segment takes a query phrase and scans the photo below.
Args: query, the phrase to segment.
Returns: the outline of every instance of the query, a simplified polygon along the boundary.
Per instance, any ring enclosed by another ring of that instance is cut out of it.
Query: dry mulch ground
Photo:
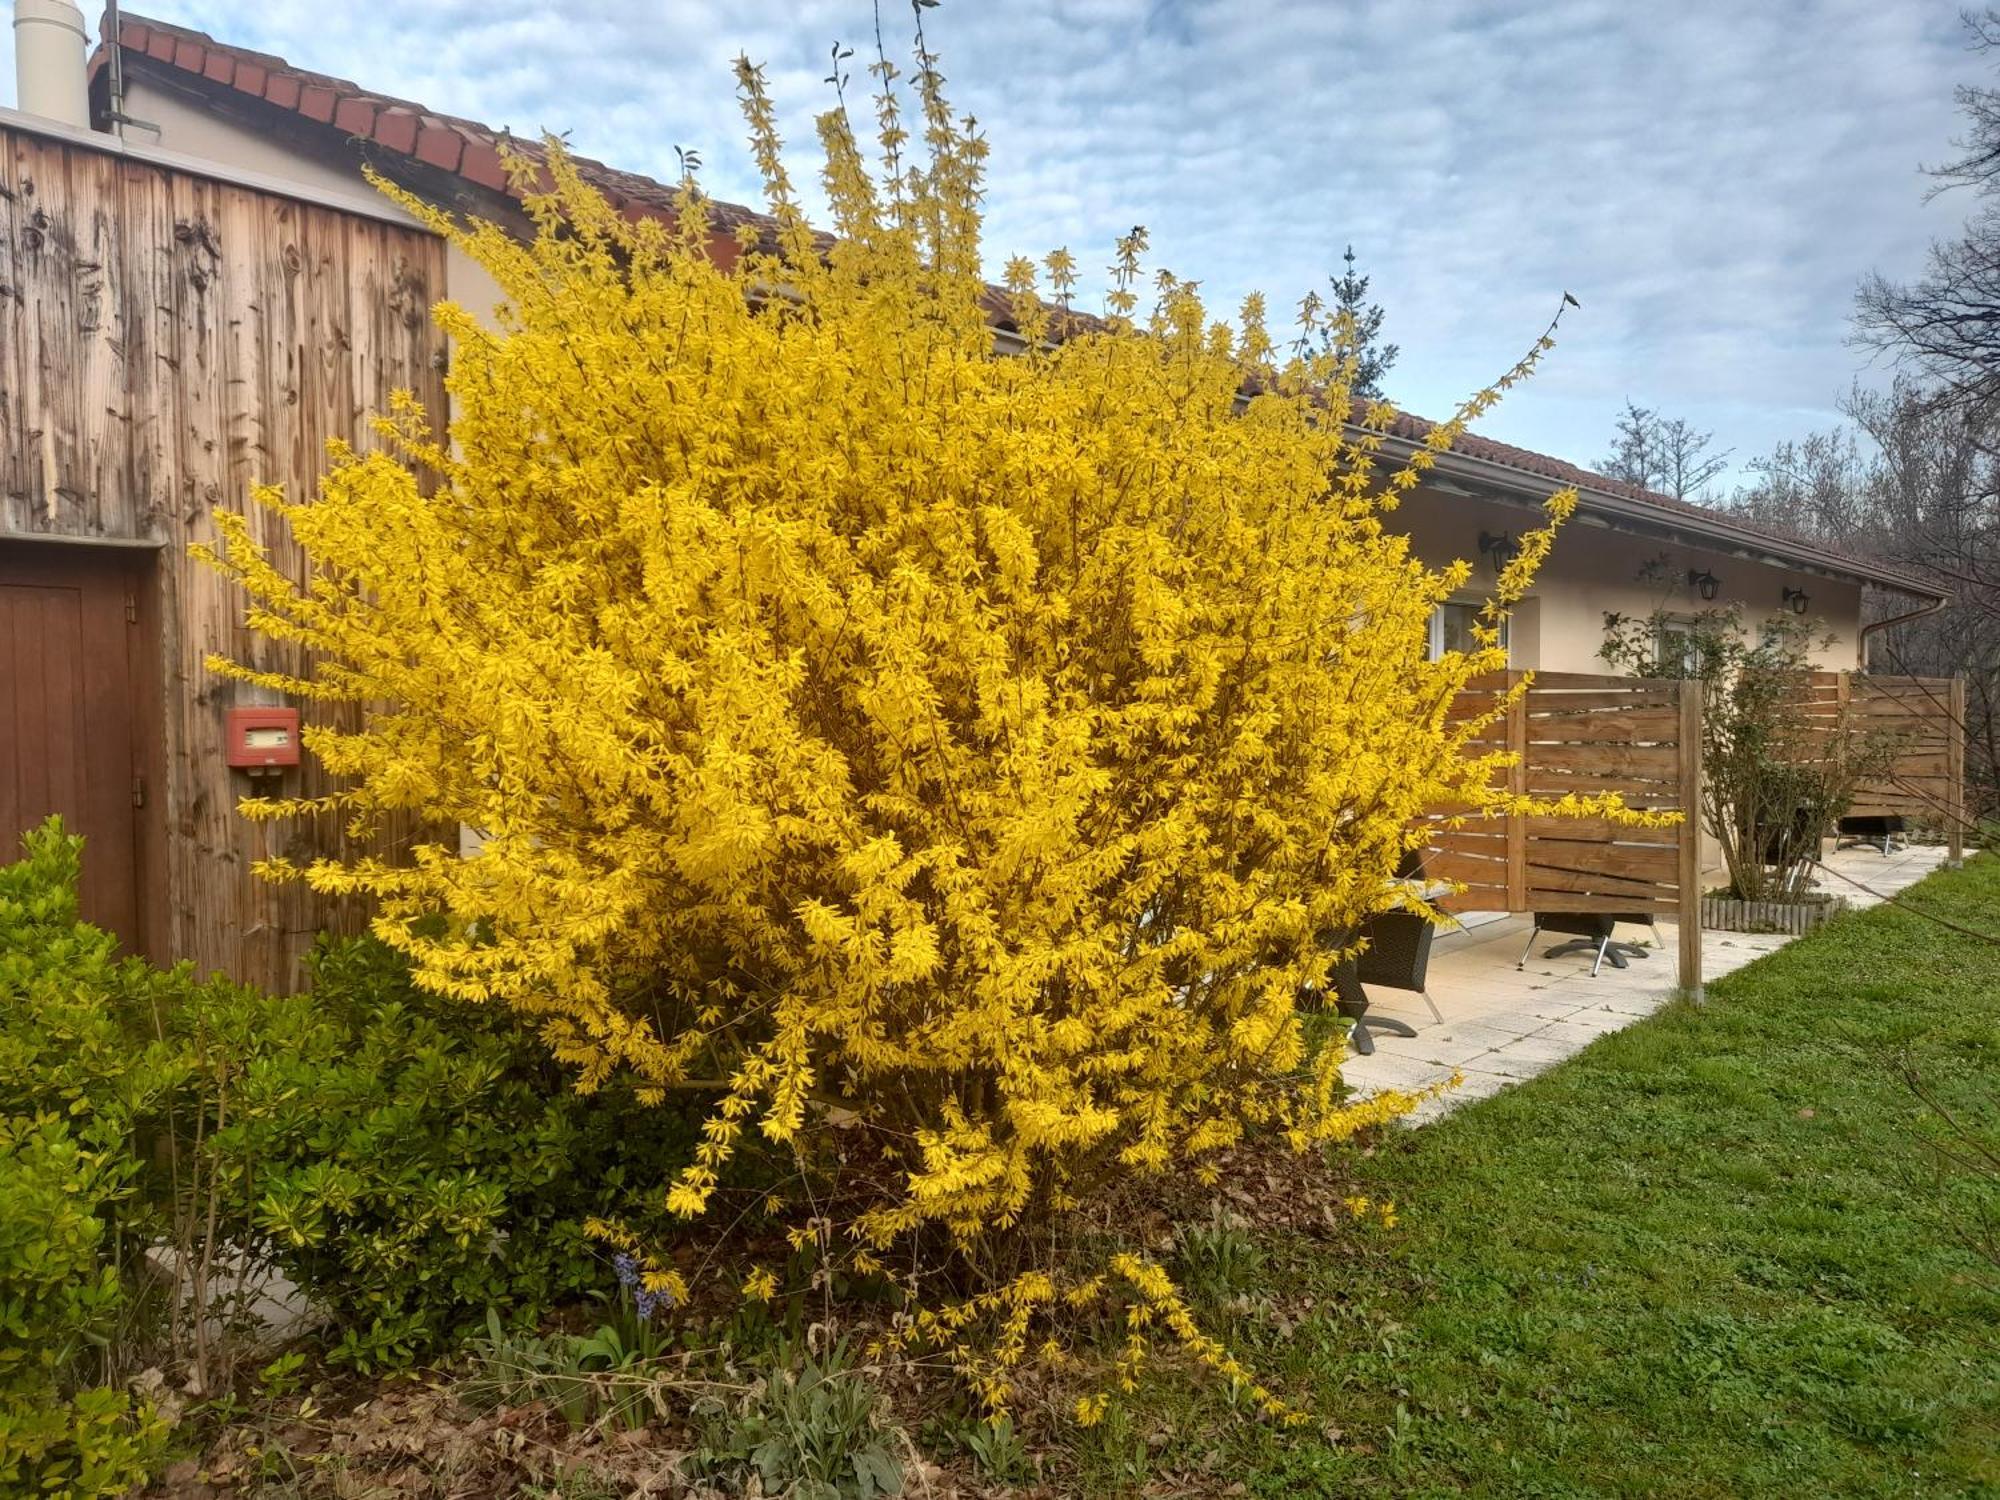
[[[234,1412],[199,1457],[178,1461],[147,1493],[162,1500],[476,1500],[504,1496],[604,1500],[614,1497],[737,1497],[761,1494],[754,1474],[740,1483],[688,1479],[686,1461],[701,1441],[671,1381],[657,1395],[662,1416],[635,1430],[616,1430],[605,1424],[574,1430],[544,1402],[497,1406],[468,1393],[466,1367],[460,1365],[373,1380],[350,1376],[322,1381],[309,1395],[259,1402]],[[1226,1222],[1252,1235],[1273,1232],[1352,1243],[1351,1183],[1319,1157],[1268,1144],[1240,1149],[1221,1159],[1217,1185],[1208,1188],[1183,1175],[1136,1186],[1109,1197],[1084,1230],[1171,1260],[1183,1228]],[[1024,1371],[1016,1411],[1036,1480],[1012,1486],[987,1482],[965,1452],[925,1453],[909,1438],[955,1400],[948,1374],[908,1365],[882,1372],[881,1389],[901,1438],[905,1496],[956,1500],[1017,1496],[1031,1500],[1074,1493],[1060,1441],[1075,1397],[1095,1379],[1087,1369],[1055,1377]],[[1218,1452],[1210,1460],[1151,1475],[1142,1490],[1156,1496],[1224,1496],[1241,1490],[1222,1472]],[[1311,1312],[1311,1299],[1264,1297],[1258,1314],[1280,1330]],[[862,1340],[882,1325],[883,1308],[873,1305],[841,1310],[841,1331]]]

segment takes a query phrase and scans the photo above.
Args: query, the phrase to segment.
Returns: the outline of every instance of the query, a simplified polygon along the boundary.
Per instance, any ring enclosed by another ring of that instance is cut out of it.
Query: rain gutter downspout
[[[1924,606],[1874,622],[1866,624],[1861,629],[1858,640],[1861,670],[1868,670],[1870,663],[1869,643],[1873,635],[1890,627],[1914,621],[1939,612],[1951,602],[1951,595],[1946,594],[1937,597]]]

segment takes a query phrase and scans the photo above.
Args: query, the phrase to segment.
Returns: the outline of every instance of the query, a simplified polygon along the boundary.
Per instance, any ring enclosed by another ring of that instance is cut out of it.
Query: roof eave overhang
[[[1753,530],[1734,525],[1723,515],[1694,517],[1577,483],[1578,521],[1812,575],[1891,590],[1917,599],[1949,602],[1951,594],[1898,573],[1857,568],[1852,560],[1805,543],[1784,544]],[[1573,483],[1449,450],[1436,456],[1425,486],[1520,506],[1539,506],[1549,495]],[[1393,436],[1383,439],[1381,452],[1400,461],[1423,446],[1420,442]]]
[[[0,106],[0,128],[93,152],[118,157],[163,170],[327,208],[404,227],[414,226],[412,218],[385,198],[358,192],[349,194],[169,150],[95,130],[89,130]]]

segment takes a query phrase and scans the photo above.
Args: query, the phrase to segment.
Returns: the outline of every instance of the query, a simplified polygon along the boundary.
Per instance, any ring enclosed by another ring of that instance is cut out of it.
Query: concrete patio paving
[[[1429,969],[1429,992],[1445,1020],[1439,1025],[1418,994],[1370,986],[1370,1015],[1403,1020],[1419,1030],[1414,1039],[1375,1033],[1375,1055],[1347,1059],[1342,1074],[1358,1092],[1423,1088],[1462,1074],[1461,1085],[1425,1102],[1409,1121],[1418,1126],[1454,1108],[1534,1076],[1581,1050],[1598,1037],[1631,1024],[1665,1005],[1676,991],[1676,924],[1662,918],[1655,938],[1643,927],[1619,930],[1619,938],[1652,942],[1654,951],[1620,971],[1607,963],[1593,979],[1589,953],[1543,957],[1563,936],[1545,934],[1536,941],[1524,969],[1516,970],[1531,920],[1522,914],[1437,937]],[[1818,886],[1860,908],[1902,891],[1944,864],[1945,850],[1938,846],[1913,846],[1885,856],[1875,849],[1853,845],[1830,856]],[[1795,939],[1785,934],[1703,933],[1704,978],[1713,981]]]

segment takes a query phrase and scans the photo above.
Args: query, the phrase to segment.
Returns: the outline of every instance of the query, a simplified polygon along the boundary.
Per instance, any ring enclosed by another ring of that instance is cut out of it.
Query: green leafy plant
[[[87,1496],[118,1494],[144,1479],[164,1450],[166,1427],[151,1407],[97,1378],[96,1370],[126,1299],[112,1229],[115,1208],[129,1196],[136,1163],[113,1150],[92,1148],[58,1118],[0,1118],[0,1493],[56,1492]]]
[[[580,1429],[599,1423],[621,1430],[636,1430],[669,1410],[665,1393],[685,1386],[674,1368],[663,1366],[664,1341],[656,1334],[635,1335],[631,1328],[606,1323],[588,1334],[541,1334],[506,1329],[497,1313],[489,1312],[486,1336],[473,1343],[473,1371],[463,1387],[473,1399],[500,1405],[519,1405],[541,1400],[571,1428]]]
[[[1115,1402],[1092,1424],[1079,1426],[1074,1433],[1074,1452],[1093,1485],[1122,1492],[1146,1479],[1152,1468],[1151,1451],[1129,1408]]]
[[[1216,1305],[1248,1289],[1265,1262],[1265,1253],[1240,1220],[1217,1207],[1207,1224],[1189,1225],[1181,1231],[1178,1258],[1181,1283],[1191,1297]]]
[[[258,1373],[258,1386],[267,1399],[278,1399],[296,1392],[302,1383],[302,1372],[307,1362],[304,1351],[292,1350],[281,1355],[264,1366]]]
[[[902,1494],[903,1474],[892,1431],[881,1418],[875,1387],[855,1364],[850,1346],[843,1339],[819,1355],[780,1355],[771,1376],[738,1396],[711,1395],[695,1403],[705,1438],[695,1464],[709,1473],[753,1470],[766,1492],[796,1496],[800,1500],[862,1500]]]
[[[1812,694],[1813,648],[1824,628],[1807,620],[1776,616],[1749,633],[1738,609],[1706,611],[1691,622],[1656,613],[1646,617],[1606,616],[1606,637],[1599,654],[1610,666],[1642,676],[1699,680],[1703,684],[1701,816],[1704,828],[1715,839],[1729,876],[1728,896],[1744,901],[1797,900],[1806,896],[1822,835],[1851,807],[1858,787],[1885,772],[1896,748],[1895,736],[1871,730],[1855,716],[1813,717],[1800,712]]]
[[[119,1389],[120,1363],[112,1340],[129,1309],[128,1284],[136,1231],[148,1224],[138,1190],[137,1130],[177,1073],[164,1047],[133,1039],[135,1001],[111,939],[78,921],[76,895],[81,843],[52,820],[25,838],[25,860],[0,869],[0,1491],[88,1496],[119,1494],[143,1479],[164,1450],[166,1426],[150,1406]]]
[[[1031,1477],[1031,1462],[1026,1445],[1015,1428],[1011,1418],[1004,1415],[978,1423],[964,1432],[962,1442],[985,1477],[1000,1483],[1018,1483]]]

